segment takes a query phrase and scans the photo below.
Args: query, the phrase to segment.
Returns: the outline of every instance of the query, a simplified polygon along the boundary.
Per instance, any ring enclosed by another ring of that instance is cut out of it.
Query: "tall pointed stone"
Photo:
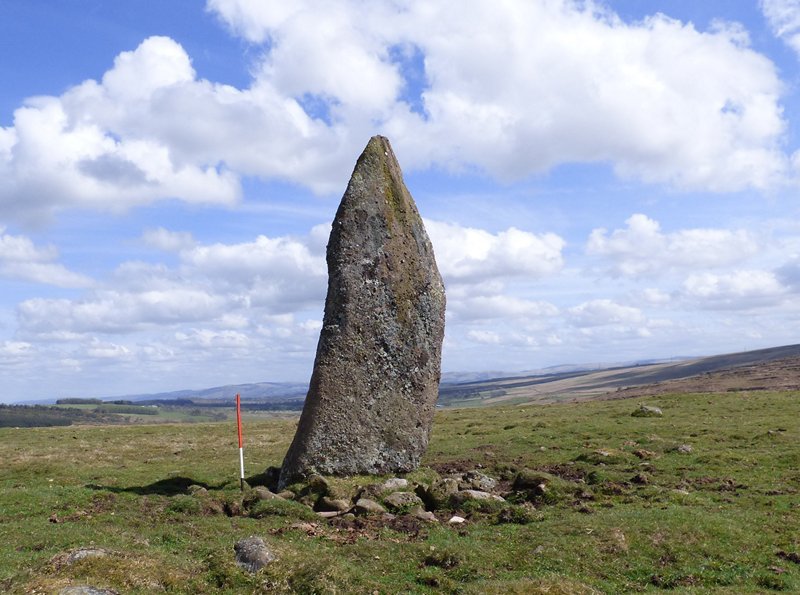
[[[335,217],[327,250],[329,281],[323,321],[309,391],[295,436],[283,463],[280,482],[284,486],[313,472],[337,475],[406,472],[415,469],[427,447],[440,380],[441,350],[444,330],[445,292],[429,239],[414,201],[403,182],[401,170],[387,138],[376,136],[372,138],[358,160]]]

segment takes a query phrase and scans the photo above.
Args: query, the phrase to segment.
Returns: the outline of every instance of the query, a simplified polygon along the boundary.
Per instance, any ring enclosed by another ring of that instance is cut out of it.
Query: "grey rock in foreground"
[[[333,475],[397,473],[415,469],[427,447],[439,385],[445,308],[444,288],[424,225],[413,200],[403,182],[401,170],[386,137],[373,137],[359,158],[335,218],[327,250],[329,280],[324,316],[309,391],[295,437],[284,460],[279,483],[281,488],[312,473]]]
[[[635,417],[659,417],[663,416],[663,412],[660,408],[653,406],[649,406],[642,404],[638,409],[634,411],[631,415]]]
[[[236,562],[238,566],[252,573],[256,572],[277,558],[267,547],[262,538],[256,536],[252,536],[240,540],[233,546],[236,553]]]

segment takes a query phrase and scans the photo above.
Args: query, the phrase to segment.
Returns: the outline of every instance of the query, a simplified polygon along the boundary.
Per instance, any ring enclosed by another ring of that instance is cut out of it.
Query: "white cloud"
[[[318,244],[315,231],[301,238],[258,236],[254,241],[235,244],[199,244],[188,234],[160,228],[146,231],[142,239],[150,246],[178,252],[179,263],[176,267],[132,261],[121,264],[108,282],[75,299],[34,298],[25,300],[16,306],[19,330],[24,336],[42,340],[79,341],[89,333],[132,334],[175,328],[173,336],[194,340],[199,347],[221,344],[231,347],[250,329],[264,322],[270,327],[294,328],[292,314],[310,307],[321,308],[325,290],[326,268],[324,256]],[[17,253],[29,257],[37,252],[31,243],[11,243]],[[207,328],[194,328],[199,323],[211,325]],[[51,258],[56,253],[50,250],[43,255]]]
[[[569,309],[568,314],[573,324],[579,327],[595,327],[611,325],[644,326],[646,322],[646,318],[640,309],[630,306],[619,304],[609,299],[596,299],[578,305]]]
[[[187,232],[178,232],[166,230],[162,227],[152,229],[148,229],[143,233],[142,240],[147,245],[157,249],[169,252],[177,252],[195,247],[195,241],[191,233]]]
[[[659,14],[630,25],[595,4],[563,1],[511,2],[494,5],[464,3],[455,12],[448,5],[414,1],[402,4],[343,2],[332,5],[312,0],[292,3],[290,9],[278,1],[210,0],[207,6],[240,35],[255,43],[269,42],[257,81],[288,97],[314,96],[331,112],[335,124],[351,130],[367,129],[363,120],[382,115],[383,126],[412,165],[434,162],[453,167],[476,165],[501,178],[518,178],[570,161],[611,162],[621,174],[683,187],[722,190],[770,186],[784,173],[788,161],[777,145],[785,126],[778,101],[782,88],[772,62],[747,47],[748,39],[739,26],[717,22],[707,33]],[[410,105],[399,100],[408,64],[392,48],[414,48],[424,56],[425,86],[418,99],[425,116],[409,111]],[[316,57],[313,68],[295,68],[307,55]],[[344,53],[318,50],[322,40]],[[359,67],[336,76],[348,63]],[[374,96],[376,86],[385,94]]]
[[[0,171],[5,182],[0,189],[0,215],[27,221],[38,221],[63,208],[75,206],[117,211],[163,198],[178,198],[188,202],[233,204],[240,190],[236,176],[222,166],[219,159],[190,161],[182,158],[168,140],[151,133],[146,125],[164,97],[196,84],[188,56],[176,42],[164,37],[153,37],[144,41],[135,51],[122,53],[100,83],[90,80],[70,89],[60,97],[33,97],[14,113],[14,126],[0,135]],[[162,117],[196,123],[190,113],[172,111]]]
[[[501,342],[501,338],[499,334],[493,331],[483,330],[472,330],[467,333],[467,337],[474,342],[485,344],[498,344]]]
[[[54,262],[58,257],[58,251],[52,246],[42,248],[36,247],[30,239],[24,236],[17,236],[5,233],[5,229],[0,226],[0,276],[20,280],[63,287],[87,287],[93,284],[92,280],[85,276],[71,271],[62,265]]]
[[[32,344],[24,341],[4,341],[0,343],[0,366],[5,366],[15,364],[25,360],[34,355],[35,351]]]
[[[219,243],[203,246],[196,246],[181,253],[181,260],[187,266],[201,270],[208,275],[240,283],[253,283],[254,280],[279,278],[289,276],[296,280],[305,275],[316,278],[325,277],[327,270],[323,255],[312,253],[306,243],[286,237],[271,238],[260,234],[254,241],[237,244],[223,244]]]
[[[690,275],[683,284],[684,296],[698,301],[703,307],[718,308],[744,309],[778,304],[782,301],[787,292],[773,272],[760,270],[738,270],[731,273],[722,274],[702,273]]]
[[[187,287],[174,287],[170,290],[152,290],[136,293],[113,290],[100,290],[81,300],[33,298],[22,302],[17,307],[20,331],[31,334],[61,332],[89,333],[93,332],[112,333],[125,333],[141,330],[152,325],[168,325],[217,317],[222,313],[227,302],[223,297],[212,295],[201,289]]]
[[[102,341],[94,339],[86,350],[86,355],[91,358],[106,360],[124,360],[131,359],[133,353],[129,348],[123,345],[115,343]]]
[[[661,306],[669,304],[672,300],[670,295],[662,290],[657,288],[645,288],[641,293],[641,298],[647,303],[653,305]]]
[[[232,205],[239,199],[241,175],[299,182],[321,193],[341,191],[354,159],[370,135],[380,131],[390,136],[405,167],[478,168],[499,179],[519,179],[568,162],[610,163],[620,175],[683,188],[722,191],[771,187],[790,173],[789,158],[779,146],[786,127],[779,102],[783,89],[772,62],[751,49],[741,27],[717,24],[707,32],[660,15],[629,24],[596,5],[561,0],[462,4],[456,12],[446,5],[413,0],[400,5],[386,0],[366,4],[352,0],[339,3],[211,0],[207,8],[263,52],[250,85],[241,89],[198,78],[184,49],[172,39],[152,36],[130,51],[122,52],[99,80],[86,80],[58,96],[30,98],[15,112],[13,126],[0,129],[0,216],[37,223],[62,209],[76,207],[118,211],[168,198],[194,203]]]
[[[189,332],[180,332],[176,333],[175,338],[189,348],[199,349],[218,348],[236,348],[245,349],[252,345],[248,335],[238,331],[232,330],[217,331],[210,329],[193,329]]]
[[[666,234],[661,231],[659,223],[641,214],[635,214],[626,221],[627,228],[615,230],[609,233],[606,229],[594,229],[590,235],[587,245],[587,253],[611,260],[611,269],[615,274],[634,277],[660,274],[676,269],[693,269],[725,266],[738,263],[758,252],[759,246],[751,233],[745,230],[703,229],[689,229]]]
[[[493,295],[489,296],[457,296],[447,310],[455,315],[459,321],[488,320],[515,320],[521,323],[527,321],[539,318],[546,318],[556,316],[559,311],[557,307],[547,302],[530,300],[506,295]]]
[[[448,223],[426,220],[425,225],[435,249],[437,264],[446,282],[478,282],[494,278],[517,277],[537,278],[558,272],[564,264],[561,253],[565,242],[557,235],[550,233],[539,235],[513,228],[494,234],[484,230]]]
[[[762,11],[774,34],[790,46],[800,56],[800,0],[760,0],[760,4]]]

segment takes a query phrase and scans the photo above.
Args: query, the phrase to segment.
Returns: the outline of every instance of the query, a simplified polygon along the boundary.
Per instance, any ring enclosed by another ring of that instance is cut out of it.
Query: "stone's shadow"
[[[142,486],[121,487],[117,486],[106,486],[94,484],[89,484],[85,485],[88,489],[107,491],[114,493],[133,493],[139,495],[155,495],[172,496],[187,493],[189,486],[196,485],[208,489],[220,489],[230,483],[227,481],[220,484],[214,485],[194,480],[188,477],[179,476],[162,479],[150,484]]]
[[[276,493],[278,484],[280,472],[280,467],[269,467],[263,472],[246,477],[245,476],[245,481],[250,487],[263,486]]]

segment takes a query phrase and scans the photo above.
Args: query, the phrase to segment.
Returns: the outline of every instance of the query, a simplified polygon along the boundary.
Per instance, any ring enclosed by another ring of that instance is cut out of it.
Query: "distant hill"
[[[668,392],[717,392],[735,390],[800,390],[800,344],[745,352],[650,364],[638,364],[587,371],[570,371],[503,378],[441,386],[440,391],[440,405],[486,405],[507,402],[536,402],[545,403],[569,400],[587,400],[612,396],[627,397]]]
[[[137,402],[142,401],[188,399],[195,400],[232,400],[238,392],[243,401],[259,401],[266,402],[278,400],[286,400],[296,398],[304,398],[308,388],[308,384],[294,383],[282,383],[263,382],[234,385],[229,385],[203,389],[190,389],[160,393],[132,395],[126,395],[113,398],[130,400]]]
[[[553,402],[567,400],[634,396],[667,392],[688,392],[771,389],[778,390],[800,390],[800,344],[744,352],[697,358],[662,360],[643,360],[636,363],[563,365],[517,373],[487,371],[443,374],[439,394],[439,406],[490,404],[502,402]],[[308,387],[307,383],[286,383],[262,382],[147,394],[123,395],[101,398],[105,401],[121,399],[134,402],[176,400],[231,401],[238,392],[243,400],[263,403],[304,400]],[[53,404],[53,400],[36,401],[40,404]]]

